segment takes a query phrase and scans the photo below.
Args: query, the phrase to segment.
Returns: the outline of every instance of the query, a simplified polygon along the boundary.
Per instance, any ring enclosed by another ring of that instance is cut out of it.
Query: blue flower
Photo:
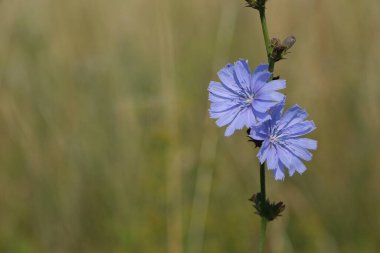
[[[241,59],[234,64],[228,64],[217,73],[222,83],[211,81],[208,88],[209,92],[209,99],[211,102],[209,113],[211,118],[217,119],[216,124],[220,127],[228,125],[224,136],[229,136],[233,134],[235,130],[253,126],[259,122],[270,118],[267,112],[270,108],[283,100],[285,96],[277,91],[286,87],[286,80],[277,80],[269,81],[272,74],[268,70],[268,64],[259,65],[252,74],[246,60]]]
[[[291,177],[297,171],[300,175],[307,169],[301,160],[311,161],[312,155],[307,149],[315,150],[317,147],[317,141],[306,138],[301,138],[301,136],[307,134],[316,129],[313,121],[305,120],[308,115],[304,110],[297,105],[292,107],[282,115],[285,103],[285,100],[270,109],[271,118],[251,128],[250,134],[249,136],[253,139],[263,141],[257,156],[262,164],[267,161],[268,169],[273,171],[276,180],[283,180],[285,176],[284,167],[288,168],[289,174]]]

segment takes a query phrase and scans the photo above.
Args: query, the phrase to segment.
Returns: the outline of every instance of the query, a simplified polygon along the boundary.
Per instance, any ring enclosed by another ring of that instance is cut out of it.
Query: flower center
[[[244,101],[247,105],[252,104],[254,98],[253,95],[248,95],[245,100],[246,101]]]
[[[275,143],[279,142],[278,136],[274,135],[271,135],[269,138],[269,140],[271,143]]]

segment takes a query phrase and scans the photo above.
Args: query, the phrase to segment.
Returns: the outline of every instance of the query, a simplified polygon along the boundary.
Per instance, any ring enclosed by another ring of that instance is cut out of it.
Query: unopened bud
[[[289,49],[295,44],[296,40],[297,39],[293,36],[289,36],[282,41],[282,42],[277,38],[272,38],[271,41],[271,46],[272,50],[271,54],[271,58],[276,62],[282,59],[286,59],[284,57],[288,52]]]
[[[283,40],[282,44],[286,49],[287,50],[291,48],[295,43],[296,42],[296,38],[293,36],[289,36]]]
[[[271,40],[271,44],[272,48],[275,48],[281,46],[281,42],[280,39],[276,38],[272,38]]]
[[[252,196],[249,200],[251,201],[253,205],[256,210],[256,214],[257,214],[269,221],[271,221],[280,216],[281,216],[281,213],[285,210],[285,206],[283,202],[270,202],[269,199],[264,199],[262,194],[261,193],[257,193],[252,195]]]
[[[267,0],[245,0],[247,3],[247,5],[245,6],[253,8],[258,10],[263,9],[265,8],[265,4]]]

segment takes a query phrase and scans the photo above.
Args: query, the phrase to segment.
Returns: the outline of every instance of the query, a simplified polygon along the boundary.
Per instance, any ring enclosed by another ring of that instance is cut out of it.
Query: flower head
[[[272,74],[268,70],[268,64],[263,64],[258,66],[252,74],[246,60],[239,59],[235,64],[228,64],[217,73],[221,82],[217,82],[211,81],[208,88],[209,92],[209,99],[211,102],[209,113],[211,118],[217,119],[216,124],[220,127],[228,125],[224,136],[229,136],[233,134],[235,130],[253,126],[262,121],[271,118],[267,112],[270,108],[283,100],[285,96],[277,91],[286,87],[286,80],[277,80],[269,81]]]
[[[256,140],[262,140],[263,142],[261,147],[257,155],[261,163],[267,162],[268,169],[273,171],[276,180],[282,180],[285,176],[284,167],[288,168],[289,174],[291,176],[296,172],[301,174],[307,169],[301,160],[311,161],[312,155],[308,150],[309,149],[315,150],[317,147],[317,141],[306,138],[301,138],[301,136],[309,133],[316,128],[313,121],[305,121],[308,115],[304,110],[297,105],[295,105],[282,114],[285,104],[285,100],[270,109],[271,118],[262,123],[251,128],[250,137]]]

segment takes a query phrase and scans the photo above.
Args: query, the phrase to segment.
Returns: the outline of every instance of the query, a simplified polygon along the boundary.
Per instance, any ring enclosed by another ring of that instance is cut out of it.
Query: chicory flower
[[[209,110],[210,118],[217,119],[216,124],[220,127],[228,125],[224,136],[229,136],[233,134],[235,130],[239,130],[245,127],[252,127],[260,122],[270,118],[268,111],[271,107],[281,102],[285,96],[277,91],[286,88],[286,80],[271,80],[272,73],[268,71],[268,64],[260,64],[252,74],[246,60],[241,59],[233,64],[228,64],[217,73],[221,82],[211,81],[209,85],[209,100],[212,102]]]
[[[311,132],[316,129],[315,125],[313,121],[305,120],[308,115],[304,110],[297,105],[295,105],[282,114],[286,100],[270,109],[271,118],[251,128],[249,135],[252,139],[262,141],[260,149],[257,155],[262,165],[266,160],[268,169],[273,171],[276,180],[283,180],[285,176],[285,167],[287,168],[290,176],[297,172],[301,175],[306,169],[306,167],[301,160],[309,161],[312,159],[312,155],[309,151],[309,149],[314,150],[317,148],[317,141],[307,138],[302,138],[300,137]]]

